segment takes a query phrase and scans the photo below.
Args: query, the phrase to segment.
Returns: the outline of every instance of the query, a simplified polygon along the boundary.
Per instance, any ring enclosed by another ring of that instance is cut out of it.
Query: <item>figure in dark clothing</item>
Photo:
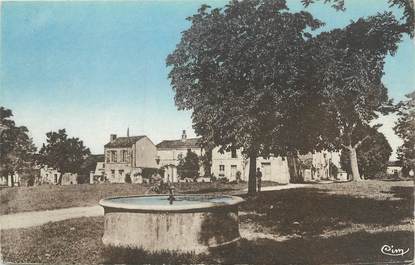
[[[259,193],[261,191],[262,173],[260,170],[259,166],[257,169],[256,175],[257,185],[257,189]]]

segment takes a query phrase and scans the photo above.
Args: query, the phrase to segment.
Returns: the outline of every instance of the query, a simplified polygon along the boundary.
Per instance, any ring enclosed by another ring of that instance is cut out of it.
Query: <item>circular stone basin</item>
[[[201,253],[206,253],[212,248],[228,245],[236,242],[240,239],[238,215],[238,205],[245,200],[237,196],[214,195],[176,195],[172,205],[168,199],[168,195],[157,195],[155,196],[137,196],[106,198],[100,201],[100,205],[104,207],[104,228],[103,243],[107,246],[142,249],[151,252],[170,251],[184,253],[188,252]]]

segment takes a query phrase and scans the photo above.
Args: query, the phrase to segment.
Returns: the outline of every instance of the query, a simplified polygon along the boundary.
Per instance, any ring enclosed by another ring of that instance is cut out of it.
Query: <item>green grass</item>
[[[254,197],[246,198],[246,202],[241,206],[240,225],[241,235],[245,237],[236,248],[215,251],[209,255],[201,255],[169,253],[151,253],[121,249],[105,249],[101,242],[103,231],[103,217],[73,219],[32,228],[4,230],[1,234],[2,255],[5,261],[18,262],[95,264],[100,263],[166,263],[171,264],[194,263],[246,263],[286,264],[359,263],[395,262],[401,264],[414,258],[413,182],[394,182],[368,181],[360,183],[320,184],[300,189],[264,192]],[[381,254],[380,247],[385,244],[411,249],[404,257],[391,257]]]
[[[20,212],[31,211],[47,210],[72,207],[87,206],[92,206],[97,205],[100,199],[112,196],[135,195],[142,195],[148,192],[151,185],[147,184],[108,184],[93,185],[87,184],[61,186],[57,185],[45,185],[30,187],[21,187],[5,188],[0,190],[0,200],[1,204],[0,213],[1,215]],[[238,192],[247,187],[247,183],[231,184],[226,184],[225,183],[180,183],[175,184],[177,193],[226,193]],[[276,185],[276,183],[269,182],[265,182],[264,185]]]

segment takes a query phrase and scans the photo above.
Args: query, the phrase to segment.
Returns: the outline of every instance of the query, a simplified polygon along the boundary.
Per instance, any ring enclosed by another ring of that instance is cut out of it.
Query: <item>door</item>
[[[231,165],[231,173],[230,180],[232,181],[236,179],[237,166],[235,165]]]
[[[271,180],[271,163],[261,163],[262,167],[262,172],[263,176],[262,180]]]

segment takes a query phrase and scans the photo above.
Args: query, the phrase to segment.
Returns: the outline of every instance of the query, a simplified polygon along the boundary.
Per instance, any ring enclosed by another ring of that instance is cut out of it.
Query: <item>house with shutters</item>
[[[104,173],[107,180],[113,183],[125,183],[128,176],[132,179],[136,176],[141,174],[143,168],[158,168],[156,163],[157,149],[153,142],[145,135],[137,136],[118,137],[114,134],[110,134],[110,141],[104,145],[105,159]]]

